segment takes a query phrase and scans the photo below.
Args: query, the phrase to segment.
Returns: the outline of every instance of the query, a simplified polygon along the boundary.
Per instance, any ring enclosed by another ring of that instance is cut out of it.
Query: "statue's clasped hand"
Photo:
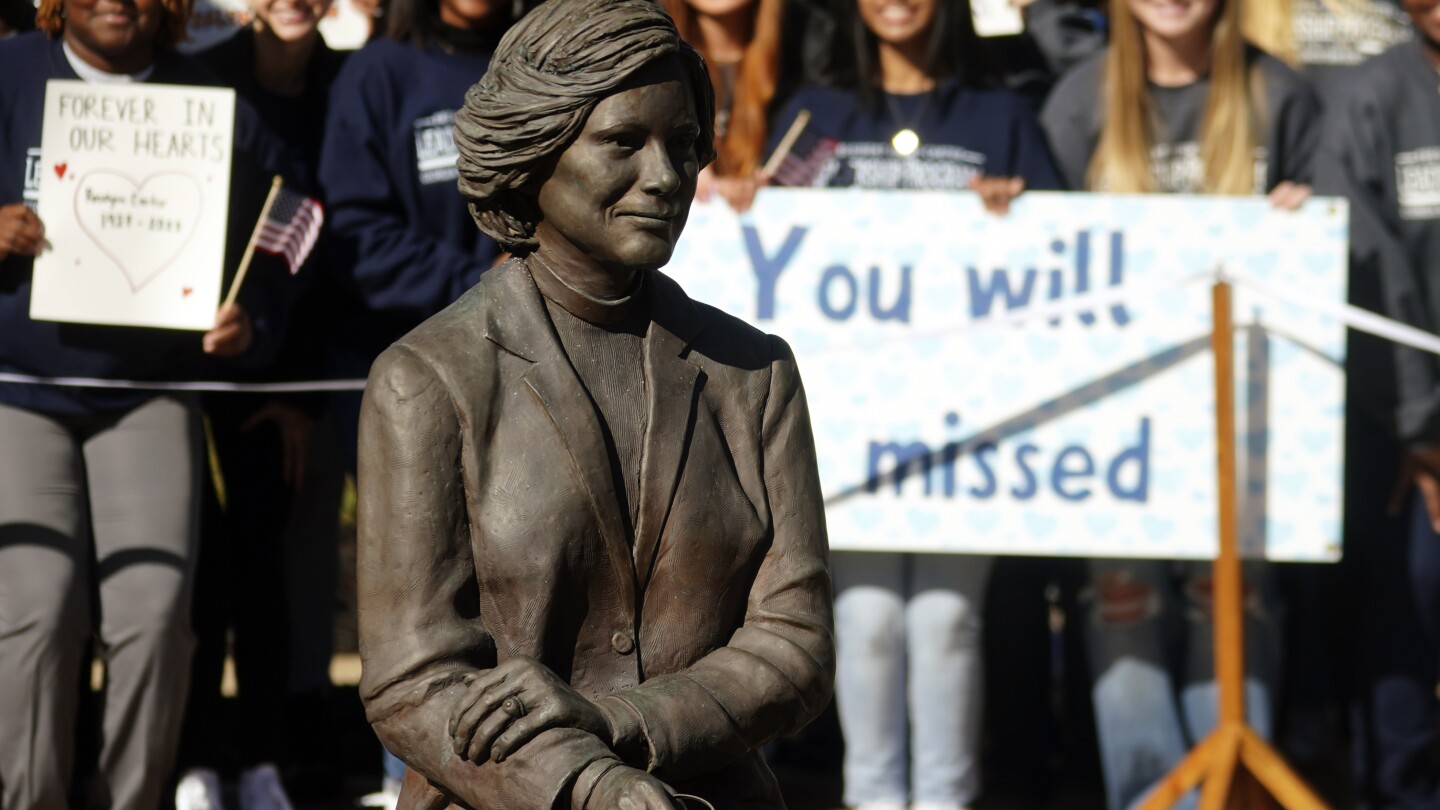
[[[585,810],[692,810],[702,810],[708,803],[692,805],[657,778],[643,771],[623,766],[608,770],[598,781],[594,790],[584,806]]]
[[[456,753],[472,762],[488,759],[500,762],[545,730],[553,728],[575,728],[593,734],[609,744],[611,735],[605,716],[595,704],[581,696],[547,667],[534,659],[521,657],[507,660],[495,667],[467,678],[467,690],[451,719],[449,730]]]

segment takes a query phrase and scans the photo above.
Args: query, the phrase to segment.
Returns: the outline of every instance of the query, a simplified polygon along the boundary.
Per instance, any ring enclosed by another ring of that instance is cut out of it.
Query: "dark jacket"
[[[345,61],[346,53],[333,50],[318,38],[306,69],[304,87],[300,93],[291,97],[277,95],[263,88],[255,78],[255,30],[246,26],[240,29],[230,38],[194,56],[254,108],[263,122],[284,144],[294,165],[304,173],[294,180],[310,193],[319,193],[316,177],[331,87]]]
[[[574,729],[549,729],[501,763],[473,764],[454,755],[446,728],[464,691],[463,676],[518,655],[537,658],[584,696],[639,715],[648,741],[648,760],[630,763],[724,810],[778,810],[784,803],[759,747],[806,725],[829,701],[834,670],[831,595],[824,516],[807,408],[793,356],[785,343],[691,299],[671,280],[654,272],[645,356],[649,416],[633,552],[625,531],[604,441],[593,406],[550,325],[540,294],[524,265],[513,260],[486,274],[474,289],[383,353],[373,366],[361,420],[358,588],[363,701],[382,742],[424,778],[407,781],[401,807],[461,806],[485,810],[550,810],[588,763],[616,757],[598,738]]]
[[[1440,93],[1440,76],[1424,56],[1418,41],[1396,46],[1357,69],[1351,91],[1331,122],[1327,159],[1321,162],[1320,192],[1347,196],[1351,203],[1351,301],[1432,333],[1440,330]],[[1395,344],[1393,350],[1398,386],[1395,426],[1401,440],[1415,448],[1440,444],[1440,357]],[[1351,374],[1372,374],[1377,362],[1358,362],[1352,351]]]
[[[348,54],[332,50],[319,37],[306,68],[302,91],[292,96],[278,95],[261,86],[255,77],[255,29],[246,26],[226,40],[195,55],[200,60],[255,109],[263,122],[285,147],[297,174],[296,185],[308,194],[319,195],[317,173],[331,87]],[[332,238],[327,224],[310,255],[292,281],[293,303],[286,343],[272,364],[238,373],[236,369],[216,370],[208,375],[261,381],[306,380],[325,376],[325,350],[334,326],[332,314],[335,296],[334,271],[327,258]],[[256,404],[279,399],[301,406],[318,419],[327,397],[316,392],[281,396],[256,396]]]

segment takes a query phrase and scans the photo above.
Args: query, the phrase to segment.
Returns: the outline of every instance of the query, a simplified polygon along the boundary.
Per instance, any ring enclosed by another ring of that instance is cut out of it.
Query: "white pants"
[[[966,555],[833,552],[832,565],[836,590],[837,702],[847,748],[844,763],[845,803],[850,806],[879,801],[969,804],[979,793],[979,740],[982,711],[981,609],[992,558]]]

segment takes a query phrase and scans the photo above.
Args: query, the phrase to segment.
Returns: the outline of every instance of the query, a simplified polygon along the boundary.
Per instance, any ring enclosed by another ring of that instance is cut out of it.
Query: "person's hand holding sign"
[[[989,213],[999,216],[1007,215],[1011,202],[1023,192],[1025,185],[1023,177],[977,176],[969,184],[970,189],[978,193],[985,208]]]
[[[1391,516],[1399,515],[1412,489],[1417,491],[1425,506],[1433,529],[1440,533],[1440,447],[1431,447],[1410,452],[1402,462],[1401,469],[1392,493],[1388,511]]]
[[[250,347],[254,336],[253,329],[249,316],[238,303],[226,303],[218,310],[214,327],[204,334],[202,344],[204,353],[220,357],[233,357],[243,353]]]
[[[11,254],[33,256],[38,254],[43,244],[44,228],[38,216],[25,203],[13,203],[8,205],[0,206],[0,261],[7,259]]]
[[[1312,192],[1311,186],[1290,181],[1285,181],[1280,183],[1268,193],[1268,198],[1273,207],[1280,210],[1289,211],[1296,211],[1308,200]]]

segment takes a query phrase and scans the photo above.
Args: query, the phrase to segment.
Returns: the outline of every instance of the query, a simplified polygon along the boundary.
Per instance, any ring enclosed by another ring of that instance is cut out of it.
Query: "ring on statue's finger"
[[[504,699],[500,707],[504,712],[512,717],[517,719],[524,716],[527,712],[527,708],[518,696],[513,695]]]

